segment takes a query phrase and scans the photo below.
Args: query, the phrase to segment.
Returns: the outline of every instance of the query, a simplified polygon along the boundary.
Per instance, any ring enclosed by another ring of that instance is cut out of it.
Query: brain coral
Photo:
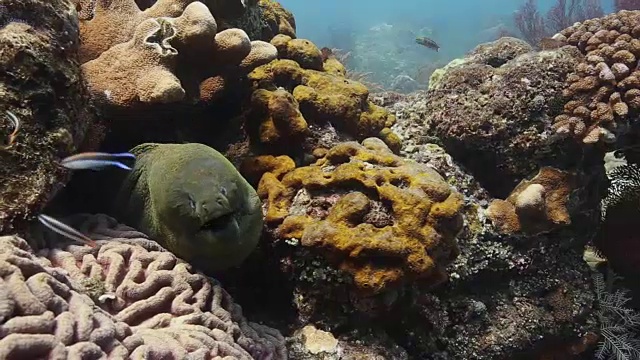
[[[278,50],[280,59],[258,67],[249,74],[249,79],[253,82],[255,91],[250,109],[247,115],[250,135],[260,144],[280,147],[290,153],[293,148],[287,135],[307,133],[307,125],[331,125],[358,140],[373,136],[381,137],[395,151],[399,150],[400,139],[388,129],[395,121],[395,117],[385,109],[374,104],[368,99],[369,91],[363,84],[347,79],[341,74],[324,71],[322,55],[319,49],[308,40],[291,38],[280,34],[271,41]],[[285,121],[276,123],[285,106],[291,115],[288,125]],[[282,89],[294,96],[279,95]]]
[[[423,279],[426,284],[438,284],[446,278],[445,267],[459,254],[455,238],[462,225],[462,197],[448,186],[437,172],[429,167],[395,156],[379,138],[367,138],[360,145],[356,142],[344,142],[330,149],[325,156],[312,165],[298,168],[286,173],[265,173],[259,183],[258,192],[265,204],[266,213],[265,222],[271,227],[276,238],[284,240],[293,238],[299,240],[302,246],[318,250],[343,270],[352,275],[357,289],[364,295],[375,294],[415,279]]]
[[[514,186],[543,166],[566,168],[578,159],[579,146],[553,137],[552,121],[562,108],[561,95],[567,75],[580,63],[581,55],[576,48],[565,47],[551,51],[533,52],[531,48],[521,40],[507,37],[479,46],[454,66],[449,66],[430,87],[426,95],[425,115],[426,120],[425,135],[439,139],[447,152],[468,169],[493,196],[504,198],[508,196]]]
[[[567,85],[562,94],[568,100],[564,107],[564,112],[556,117],[554,127],[558,133],[575,137],[586,143],[594,143],[599,141],[614,142],[618,134],[625,132],[629,125],[629,120],[640,114],[640,69],[638,60],[640,56],[640,11],[620,11],[620,12],[578,23],[556,34],[555,38],[577,47],[585,55],[584,59],[567,78]]]
[[[84,215],[73,218],[71,223],[98,241],[98,247],[92,248],[69,245],[65,250],[50,248],[34,254],[26,241],[17,237],[0,237],[0,359],[66,358],[171,359],[286,359],[282,336],[275,330],[245,321],[240,308],[216,282],[191,270],[190,266],[131,228],[126,227],[103,215]]]

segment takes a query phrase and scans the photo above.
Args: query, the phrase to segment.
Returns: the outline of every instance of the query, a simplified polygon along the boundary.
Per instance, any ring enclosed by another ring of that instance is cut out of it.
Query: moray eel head
[[[262,220],[261,203],[255,191],[237,171],[230,162],[215,150],[200,144],[160,145],[161,146],[182,146],[181,150],[192,150],[182,153],[177,151],[169,152],[155,159],[150,168],[149,175],[149,196],[156,221],[156,233],[167,248],[184,259],[205,270],[215,271],[238,265],[246,258],[255,247],[262,231]]]

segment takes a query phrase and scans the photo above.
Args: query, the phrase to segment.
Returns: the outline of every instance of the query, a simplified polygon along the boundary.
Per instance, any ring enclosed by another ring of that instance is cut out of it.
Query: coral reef
[[[270,172],[263,175],[258,188],[258,193],[265,203],[265,221],[278,239],[297,239],[303,247],[314,248],[323,253],[343,270],[353,275],[355,286],[365,295],[375,294],[417,279],[435,285],[447,278],[444,269],[459,253],[454,239],[462,224],[460,211],[461,199],[433,169],[396,157],[380,139],[368,138],[362,144],[347,142],[330,149],[325,156],[312,165],[298,168],[279,177]]]
[[[73,8],[65,1],[54,0],[45,2],[34,0],[27,0],[19,2],[3,2],[1,9],[11,15],[10,18],[0,14],[0,108],[0,140],[3,145],[0,150],[0,233],[7,234],[23,228],[33,212],[40,211],[44,205],[68,181],[68,172],[57,165],[57,161],[83,147],[89,129],[95,121],[95,115],[77,66],[78,30]],[[8,112],[15,115],[19,125],[13,142],[9,147],[8,137],[17,129]]]
[[[522,41],[514,38],[503,38],[494,42],[478,46],[466,58],[456,61],[455,66],[448,66],[443,73],[437,72],[432,76],[423,115],[426,122],[424,130],[425,140],[435,137],[456,160],[469,169],[482,185],[496,197],[505,198],[517,183],[534,173],[542,166],[552,166],[564,170],[580,159],[578,146],[554,137],[552,127],[554,117],[562,109],[561,94],[567,77],[579,64],[581,56],[577,48],[565,47],[553,51],[531,52],[532,48]]]
[[[0,357],[5,359],[113,357],[122,358],[182,358],[205,359],[217,358],[244,359],[286,359],[284,340],[278,332],[265,326],[246,322],[240,308],[216,282],[191,270],[190,266],[131,228],[117,224],[114,219],[101,215],[75,216],[70,222],[99,241],[97,247],[91,248],[72,245],[61,248],[44,249],[36,255],[24,240],[15,236],[0,237],[0,267],[1,271],[0,292],[3,304],[1,314]]]
[[[118,0],[106,7],[102,2],[96,2],[93,18],[81,21],[81,53],[82,69],[93,94],[114,105],[128,107],[141,103],[169,103],[189,99],[212,101],[222,94],[231,79],[235,79],[256,67],[276,58],[277,52],[270,44],[259,40],[251,41],[243,30],[234,28],[219,31],[215,18],[204,3],[188,0],[175,2],[162,0],[142,12],[132,0]],[[110,34],[105,40],[104,33]]]
[[[339,73],[323,71],[322,55],[315,45],[304,39],[293,39],[284,35],[278,35],[271,41],[279,50],[280,59],[259,67],[252,71],[248,76],[254,85],[254,93],[251,106],[246,116],[249,134],[256,144],[265,146],[265,151],[279,151],[290,154],[299,147],[292,146],[287,135],[292,133],[300,135],[306,131],[304,125],[335,126],[337,130],[345,133],[358,140],[373,136],[381,137],[394,150],[399,149],[399,140],[388,129],[396,119],[387,111],[368,100],[369,93],[366,87],[360,83],[349,80]],[[294,116],[288,124],[279,112],[286,111]],[[294,96],[284,95],[282,90],[277,89],[283,89]]]
[[[294,16],[278,2],[274,0],[259,0],[258,4],[261,9],[262,14],[262,18],[264,22],[261,35],[261,39],[265,41],[269,41],[278,34],[282,34],[294,38],[296,37],[296,25]]]
[[[532,180],[523,180],[512,192],[506,200],[493,200],[487,210],[487,217],[499,228],[501,233],[513,234],[521,231],[530,234],[551,231],[558,227],[571,224],[570,212],[567,208],[570,196],[575,186],[572,174],[567,172],[544,166]]]
[[[571,217],[573,227],[562,227],[550,232],[514,236],[497,233],[486,217],[486,208],[493,199],[477,180],[458,165],[455,159],[436,144],[426,142],[423,132],[414,125],[424,116],[428,92],[421,92],[405,96],[389,93],[377,101],[384,102],[389,110],[398,117],[393,129],[403,140],[401,155],[436,169],[452,187],[464,196],[464,204],[461,210],[465,218],[464,226],[457,238],[460,254],[447,269],[450,280],[435,291],[416,286],[392,299],[387,298],[382,301],[384,306],[369,309],[368,315],[377,316],[368,326],[381,326],[398,344],[406,349],[412,358],[437,359],[460,359],[573,358],[594,348],[598,341],[594,302],[595,298],[589,268],[582,259],[583,247],[587,234],[593,234],[595,222],[591,218]],[[318,287],[329,272],[325,271],[308,280],[311,287]],[[325,315],[329,311],[326,303],[306,305]],[[336,320],[338,328],[346,325]],[[550,175],[563,173],[551,170]],[[338,298],[339,293],[332,293],[333,298]],[[317,292],[327,291],[325,286]],[[520,161],[528,161],[525,156]]]
[[[600,18],[592,19],[573,25],[553,37],[557,40],[575,46],[584,54],[584,58],[567,77],[567,86],[562,92],[567,101],[564,105],[563,113],[556,117],[554,127],[558,133],[576,138],[587,144],[599,142],[615,142],[620,134],[627,133],[629,126],[629,121],[640,112],[640,70],[636,67],[640,56],[640,11],[623,11]]]
[[[193,143],[189,144],[141,144],[130,151],[138,157],[134,167],[124,180],[112,206],[112,211],[119,220],[144,232],[158,241],[172,252],[204,271],[218,271],[239,265],[255,248],[262,232],[263,221],[260,201],[255,191],[223,155],[206,145]]]

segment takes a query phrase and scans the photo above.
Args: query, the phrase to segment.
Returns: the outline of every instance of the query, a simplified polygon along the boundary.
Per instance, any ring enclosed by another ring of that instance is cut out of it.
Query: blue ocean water
[[[295,15],[298,37],[310,39],[319,47],[336,48],[349,55],[345,62],[349,70],[366,74],[371,82],[388,89],[399,75],[409,76],[424,85],[433,69],[442,66],[451,60],[462,56],[479,44],[494,40],[505,34],[519,35],[514,23],[514,13],[524,4],[526,0],[460,0],[456,1],[422,0],[389,1],[343,0],[309,1],[293,0],[280,0],[281,4]],[[426,36],[436,41],[441,47],[439,52],[417,45],[414,40],[416,36]],[[557,0],[537,0],[539,11],[544,16]],[[605,14],[613,10],[612,0],[602,0],[601,4]]]

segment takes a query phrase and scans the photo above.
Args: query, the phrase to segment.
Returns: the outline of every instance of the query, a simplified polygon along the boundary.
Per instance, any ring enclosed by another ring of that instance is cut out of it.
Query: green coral
[[[159,144],[150,143],[137,146],[130,151],[137,156],[134,168],[123,182],[116,199],[113,211],[121,221],[144,232],[183,259],[206,271],[217,271],[239,265],[257,245],[262,229],[261,203],[255,191],[222,154],[204,144]]]

